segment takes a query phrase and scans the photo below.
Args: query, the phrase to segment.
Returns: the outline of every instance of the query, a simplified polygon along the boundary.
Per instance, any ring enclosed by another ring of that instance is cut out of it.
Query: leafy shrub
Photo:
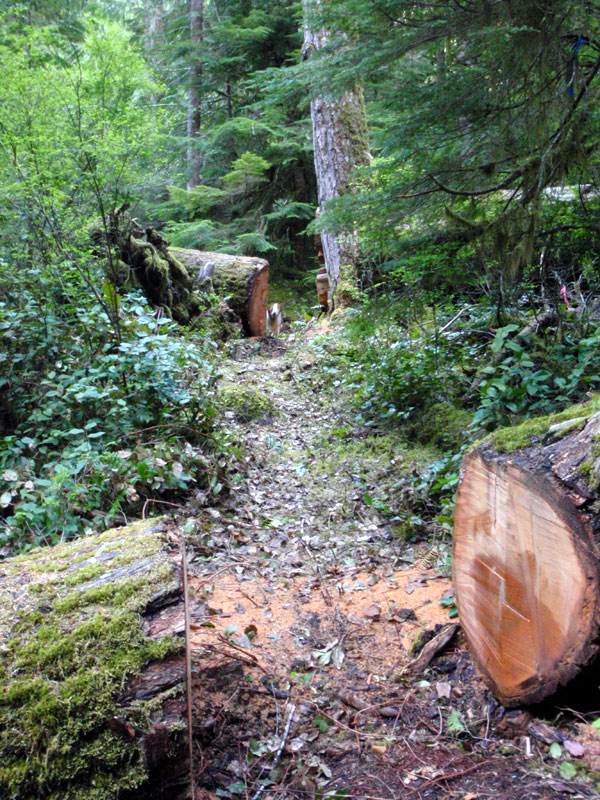
[[[92,300],[76,314],[71,307],[67,314],[54,304],[43,309],[32,295],[21,307],[0,303],[1,363],[0,389],[6,410],[5,435],[0,442],[0,466],[4,483],[0,504],[2,514],[0,542],[10,548],[73,537],[87,530],[111,525],[125,514],[139,514],[147,501],[183,499],[196,484],[219,492],[226,459],[225,449],[214,429],[214,392],[218,375],[211,345],[205,337],[189,341],[175,335],[176,327],[169,319],[159,319],[135,293],[120,300],[120,326],[118,338],[101,306]]]
[[[535,348],[531,339],[510,340],[509,336],[518,330],[518,325],[508,325],[498,330],[491,348],[495,354],[507,352],[499,363],[490,365],[483,369],[484,380],[480,384],[480,404],[474,419],[474,424],[490,430],[500,426],[506,426],[539,413],[553,413],[581,400],[587,392],[600,384],[600,326],[593,329],[589,335],[580,338],[574,319],[566,322],[563,337],[549,342],[544,349]]]

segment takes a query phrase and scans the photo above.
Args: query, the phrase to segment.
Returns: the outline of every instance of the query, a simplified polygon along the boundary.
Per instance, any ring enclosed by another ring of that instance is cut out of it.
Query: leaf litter
[[[580,713],[577,725],[562,715],[568,731],[501,708],[482,683],[467,651],[458,625],[447,567],[448,543],[437,542],[435,548],[401,537],[388,512],[378,510],[372,496],[388,486],[407,446],[400,439],[390,453],[361,452],[360,443],[366,432],[357,429],[345,398],[321,391],[318,349],[307,352],[306,338],[288,349],[279,342],[245,342],[223,367],[225,385],[247,385],[267,396],[275,411],[252,421],[238,421],[233,413],[227,417],[228,432],[243,445],[243,467],[226,501],[219,505],[201,492],[185,530],[195,529],[189,544],[190,621],[193,676],[194,775],[196,798],[294,799],[299,798],[448,798],[510,800],[517,796],[539,800],[598,797],[600,734]],[[331,448],[331,430],[350,431],[357,448]]]

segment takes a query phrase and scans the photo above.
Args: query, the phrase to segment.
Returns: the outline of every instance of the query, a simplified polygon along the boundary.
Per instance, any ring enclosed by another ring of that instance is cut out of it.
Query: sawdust
[[[422,632],[448,622],[448,609],[441,606],[439,601],[451,587],[451,582],[434,571],[424,572],[411,568],[395,571],[387,578],[378,578],[371,573],[359,572],[353,575],[322,580],[296,579],[278,581],[275,585],[228,575],[218,576],[207,592],[207,583],[192,579],[190,588],[196,587],[196,600],[207,598],[206,607],[211,626],[194,631],[192,646],[201,647],[213,644],[223,635],[235,636],[251,630],[251,652],[273,670],[307,656],[307,647],[318,649],[324,636],[338,634],[332,628],[346,625],[354,636],[361,635],[361,648],[351,648],[354,653],[366,652],[370,661],[369,671],[384,675],[396,669],[409,658],[412,647]]]

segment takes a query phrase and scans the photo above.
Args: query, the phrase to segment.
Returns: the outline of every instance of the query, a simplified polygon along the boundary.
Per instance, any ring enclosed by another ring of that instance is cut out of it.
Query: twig
[[[256,655],[241,647],[232,642],[222,635],[218,634],[218,639],[229,647],[241,653],[246,657],[252,661],[261,671],[268,675],[269,671],[264,667]]]
[[[192,732],[193,728],[192,711],[192,690],[191,667],[190,626],[190,617],[188,591],[187,562],[185,544],[183,537],[181,540],[181,555],[183,584],[184,606],[185,634],[186,681],[187,705],[188,744],[189,754],[189,771],[191,794],[192,800],[195,796],[195,789],[193,763],[193,743]]]
[[[197,587],[203,586],[211,581],[217,576],[239,565],[240,562],[236,563],[233,563],[219,569],[194,584]]]
[[[373,738],[375,734],[362,733],[344,724],[327,713],[317,705],[314,701],[306,700],[309,704],[313,706],[318,710],[319,714],[329,719],[333,723],[339,727],[354,734],[358,738],[358,737],[366,739]],[[360,744],[359,747],[360,750]]]
[[[445,325],[439,330],[439,335],[443,334],[453,323],[457,321],[462,314],[469,308],[465,306]]]
[[[472,766],[449,774],[445,773],[422,784],[420,786],[410,790],[409,794],[413,794],[416,792],[420,792],[424,789],[443,781],[450,781],[475,771],[491,763],[502,761],[502,758],[492,758]]]
[[[184,506],[166,501],[158,500],[159,499],[148,498],[145,502],[142,511],[142,518],[145,519],[146,509],[149,503],[154,503],[161,504],[180,509],[181,510],[185,510]]]
[[[289,713],[285,728],[282,737],[280,745],[271,765],[269,769],[270,772],[277,766],[289,735],[290,730],[296,708],[296,704],[291,704]],[[252,800],[258,800],[266,788],[264,783],[253,796]]]

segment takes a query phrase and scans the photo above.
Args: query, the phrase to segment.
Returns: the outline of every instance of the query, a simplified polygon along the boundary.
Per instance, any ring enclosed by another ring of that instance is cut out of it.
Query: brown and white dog
[[[278,303],[275,303],[266,313],[266,336],[278,337],[280,333],[283,317],[281,309]]]

